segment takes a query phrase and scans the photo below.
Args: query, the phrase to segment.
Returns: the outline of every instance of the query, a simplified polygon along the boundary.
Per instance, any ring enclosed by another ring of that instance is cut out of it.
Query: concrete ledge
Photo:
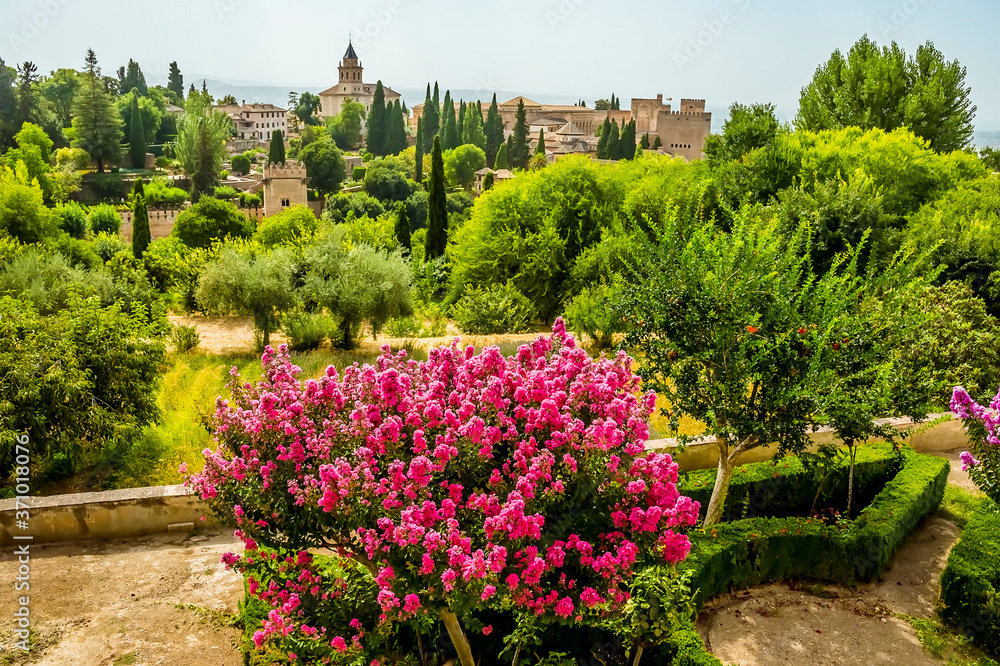
[[[929,415],[924,423],[916,424],[905,418],[881,419],[879,423],[887,423],[902,431],[923,427],[928,422],[944,417],[951,419],[913,435],[904,441],[920,453],[930,453],[954,450],[968,445],[967,435],[961,422],[949,413]],[[670,454],[682,470],[686,471],[718,467],[719,456],[714,437],[703,437],[683,447],[673,438],[650,440],[647,444],[648,449]],[[740,456],[737,464],[745,464],[770,460],[778,453],[775,445],[753,449]],[[821,445],[834,443],[835,439],[831,428],[825,427],[808,434],[813,444],[808,450],[813,452]]]
[[[181,485],[174,485],[28,498],[28,530],[17,529],[16,499],[0,500],[0,545],[14,544],[13,535],[33,536],[32,542],[39,543],[69,540],[99,539],[133,537],[166,532],[171,524],[193,523],[194,527],[220,527],[209,514],[204,502]]]
[[[183,531],[198,527],[224,527],[213,520],[205,503],[181,485],[174,485],[28,498],[29,529],[21,530],[16,527],[16,499],[0,500],[0,545],[13,544],[13,535],[30,535],[35,543],[74,540],[123,538],[167,532],[171,528]],[[718,453],[714,438],[708,437],[680,448],[675,439],[649,440],[648,449],[672,454],[682,470],[712,468],[718,465]],[[967,437],[960,421],[953,419],[921,432],[908,439],[907,443],[921,453],[953,450],[967,445]],[[769,460],[776,454],[776,447],[770,446],[752,450],[740,457],[739,464]],[[811,434],[813,451],[818,445],[834,441],[832,429],[824,428]],[[907,419],[884,420],[903,431],[920,426]],[[929,420],[947,415],[930,415]]]

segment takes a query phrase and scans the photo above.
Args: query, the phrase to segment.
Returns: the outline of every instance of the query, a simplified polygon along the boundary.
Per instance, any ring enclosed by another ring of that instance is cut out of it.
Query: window
[[[285,208],[290,207],[290,199],[282,199],[281,202],[282,207]]]

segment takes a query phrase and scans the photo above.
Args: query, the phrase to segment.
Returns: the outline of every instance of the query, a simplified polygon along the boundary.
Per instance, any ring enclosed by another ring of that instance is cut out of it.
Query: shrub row
[[[1000,508],[990,500],[983,500],[979,510],[966,525],[959,541],[952,550],[941,579],[942,617],[972,638],[974,642],[996,654],[1000,654],[1000,562],[997,557],[1000,552]]]
[[[749,464],[738,467],[734,473],[727,498],[723,521],[727,522],[752,517],[787,517],[808,515],[817,494],[815,476],[805,468],[800,457],[786,457],[767,462]],[[864,506],[870,503],[899,468],[900,461],[892,446],[883,442],[859,447],[856,459],[854,486],[855,506]],[[685,473],[678,483],[678,492],[702,503],[702,519],[709,502],[716,476],[716,470],[698,470]],[[838,468],[827,478],[819,495],[818,509],[846,505],[849,465],[846,457]]]
[[[696,602],[700,605],[709,599],[734,589],[742,589],[789,578],[807,578],[846,583],[870,580],[880,575],[894,552],[920,521],[935,510],[942,499],[950,467],[947,460],[918,454],[904,447],[902,468],[843,531],[816,519],[801,517],[757,517],[721,524],[691,533],[692,552],[680,567],[695,569],[692,586],[697,589]],[[759,477],[760,469],[748,464],[746,474]],[[872,457],[877,458],[877,446],[873,445]]]

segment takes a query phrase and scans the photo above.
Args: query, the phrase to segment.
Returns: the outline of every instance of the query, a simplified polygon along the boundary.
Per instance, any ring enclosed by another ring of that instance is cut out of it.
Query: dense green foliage
[[[318,229],[319,222],[309,206],[298,205],[287,209],[263,220],[258,228],[257,233],[261,243],[266,247],[271,247],[279,245],[302,245],[312,241]]]
[[[506,333],[518,333],[528,331],[536,314],[535,310],[530,301],[514,287],[509,285],[494,285],[483,289],[473,288],[468,290],[454,308],[454,316],[462,332],[483,335],[492,335]]]
[[[339,191],[346,176],[346,163],[343,157],[343,153],[331,139],[325,138],[310,143],[300,151],[299,158],[306,167],[307,174],[310,178],[310,185],[318,191],[325,194],[331,194]]]
[[[176,156],[181,166],[190,179],[192,200],[197,201],[202,194],[209,194],[217,184],[223,158],[226,153],[226,141],[230,136],[232,122],[228,115],[220,111],[212,110],[210,101],[206,94],[196,93],[188,97],[184,113],[177,121],[177,138],[174,145]]]
[[[1000,601],[998,593],[1000,586],[1000,569],[997,564],[997,554],[1000,550],[1000,508],[990,500],[984,500],[963,530],[960,540],[951,550],[946,567],[941,577],[941,613],[943,618],[971,637],[974,642],[995,653],[1000,653]]]
[[[91,209],[88,218],[91,231],[95,234],[104,233],[117,234],[122,224],[122,218],[112,206],[106,204],[102,204]]]
[[[254,232],[254,224],[236,208],[233,204],[209,197],[205,198],[184,211],[177,218],[172,233],[186,245],[193,248],[208,247],[215,241],[227,238],[249,238]]]
[[[426,259],[434,259],[443,255],[446,249],[448,237],[447,199],[445,189],[445,176],[441,142],[439,137],[435,137],[433,145],[432,158],[432,166],[429,183],[427,221],[427,239],[425,244],[424,255]]]
[[[976,108],[970,101],[970,90],[965,83],[966,71],[957,60],[948,62],[931,41],[919,46],[915,54],[908,57],[896,43],[880,48],[866,36],[852,47],[846,57],[837,49],[828,62],[817,69],[812,82],[802,90],[796,124],[800,129],[815,130],[850,127],[875,128],[888,131],[905,126],[924,139],[937,151],[952,151],[967,147],[972,137]]]
[[[252,168],[250,159],[245,154],[238,154],[233,156],[231,162],[232,170],[237,173],[245,174],[249,174]]]
[[[148,211],[142,179],[137,177],[133,192],[132,242],[133,255],[137,260],[142,258],[151,240]]]

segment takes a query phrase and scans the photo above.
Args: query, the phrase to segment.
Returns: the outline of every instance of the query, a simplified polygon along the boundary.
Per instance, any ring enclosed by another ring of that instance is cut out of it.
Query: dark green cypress
[[[512,168],[521,169],[526,168],[529,156],[528,127],[523,97],[519,102],[516,117],[516,121],[508,150],[509,150],[508,158]]]
[[[497,153],[504,141],[504,126],[497,102],[496,94],[494,93],[487,115],[484,127],[484,131],[486,138],[486,145],[485,150],[489,166],[494,167]]]
[[[367,130],[366,145],[368,152],[376,156],[386,155],[389,147],[388,134],[388,112],[386,108],[383,83],[379,80],[376,85],[373,101],[369,111],[367,122]]]
[[[659,135],[656,135],[654,142],[652,146],[653,149],[658,149],[662,147],[662,143],[661,139]]]
[[[538,155],[539,154],[544,155],[546,151],[545,142],[545,138],[544,127],[539,132],[539,136],[538,141],[534,154]]]
[[[435,104],[431,92],[430,85],[428,82],[426,96],[422,115],[423,125],[423,153],[430,153],[433,143],[433,136],[437,134],[438,130],[438,124],[439,110]]]
[[[597,159],[609,159],[608,154],[608,143],[611,135],[610,122],[610,117],[607,117],[600,127],[599,134],[599,138],[597,148]]]
[[[424,153],[423,146],[424,139],[423,134],[423,118],[419,118],[417,124],[415,148],[415,180],[418,184],[422,182],[423,174],[422,170],[423,166],[423,157]]]
[[[495,176],[492,172],[488,172],[485,177],[483,184],[483,192],[489,191],[495,184]]]
[[[391,144],[391,154],[398,154],[403,151],[408,147],[408,143],[404,117],[400,101],[397,99],[391,106],[389,122],[389,136]]]
[[[634,159],[636,147],[636,127],[634,119],[623,125],[619,147],[619,159],[624,159],[629,160]]]
[[[144,125],[138,102],[139,98],[139,93],[137,89],[133,89],[133,93],[130,116],[130,133],[129,152],[131,159],[133,169],[145,169],[145,157],[147,148],[145,134]]]
[[[457,129],[457,122],[454,104],[450,95],[450,91],[446,91],[442,113],[443,120],[440,134],[442,139],[442,150],[450,150],[456,148],[459,144]]]
[[[607,159],[614,160],[619,160],[621,152],[620,132],[619,127],[616,121],[612,121],[610,137],[609,137],[607,145]]]
[[[464,134],[464,124],[467,111],[467,106],[464,100],[460,100],[460,107],[457,122],[457,129],[458,145],[462,145]]]
[[[405,248],[407,255],[411,249],[411,241],[410,226],[405,203],[400,205],[397,215],[395,227],[395,232],[396,238],[400,246]]]
[[[270,141],[268,156],[268,160],[270,164],[285,164],[286,159],[284,143],[282,134],[280,129],[274,129]]]
[[[141,259],[151,241],[148,211],[142,178],[137,178],[133,191],[132,248],[135,259]]]
[[[640,146],[645,150],[650,148],[649,136],[648,133],[644,133],[640,141]]]
[[[443,255],[446,250],[448,221],[447,216],[447,201],[445,187],[445,178],[440,137],[435,137],[432,155],[432,166],[429,185],[427,223],[427,232],[425,244],[425,260],[431,260]]]

